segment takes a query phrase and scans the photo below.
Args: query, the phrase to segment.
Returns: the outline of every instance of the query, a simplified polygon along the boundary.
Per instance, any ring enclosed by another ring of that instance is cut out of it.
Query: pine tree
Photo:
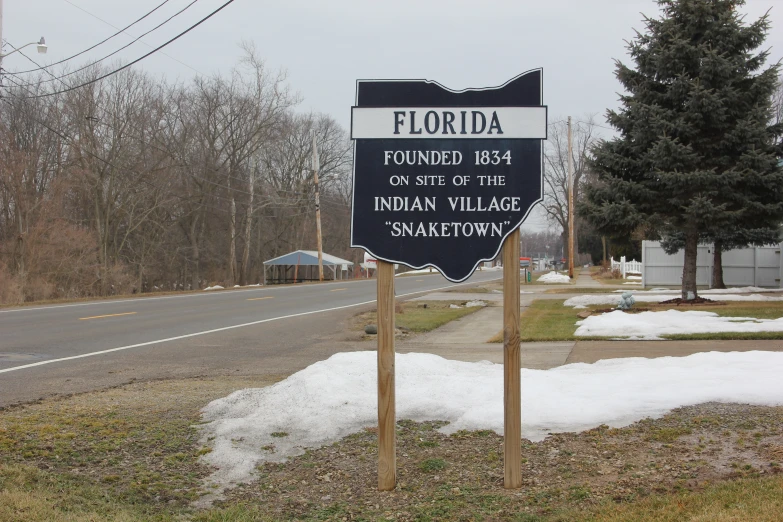
[[[660,19],[645,18],[646,32],[637,34],[628,47],[635,69],[616,61],[616,75],[626,90],[619,111],[608,111],[607,120],[619,131],[620,137],[600,143],[594,148],[592,166],[598,180],[587,188],[581,211],[602,234],[624,236],[641,231],[646,238],[661,238],[672,250],[685,249],[682,285],[682,297],[696,296],[696,256],[699,240],[717,240],[728,248],[777,240],[777,229],[783,218],[783,173],[775,156],[775,140],[782,128],[772,123],[771,99],[777,82],[777,64],[762,70],[769,53],[755,51],[763,42],[770,25],[766,16],[747,26],[738,11],[744,0],[657,0],[662,12]]]

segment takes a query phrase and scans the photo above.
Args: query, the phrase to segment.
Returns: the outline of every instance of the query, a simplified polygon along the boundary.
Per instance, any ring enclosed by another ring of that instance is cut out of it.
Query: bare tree
[[[313,132],[318,143],[321,168],[319,172],[325,249],[350,258],[351,143],[345,131],[328,115],[294,113],[299,98],[289,90],[284,72],[268,70],[251,45],[242,45],[246,55],[229,74],[168,85],[132,68],[60,95],[35,98],[29,97],[98,78],[106,70],[98,66],[84,68],[65,80],[20,84],[7,88],[0,111],[0,276],[5,286],[0,298],[12,300],[184,288],[199,288],[206,280],[230,284],[245,284],[260,277],[264,256],[315,245],[313,172],[310,164]]]
[[[545,147],[544,184],[544,200],[543,204],[548,220],[562,229],[563,245],[568,245],[568,221],[569,217],[568,200],[568,144],[567,123],[564,118],[550,126]],[[574,173],[574,203],[579,200],[582,186],[586,178],[587,164],[587,159],[590,149],[595,141],[595,125],[593,116],[587,116],[581,121],[576,121],[572,126],[572,158]],[[578,238],[574,240],[574,252],[578,253]]]

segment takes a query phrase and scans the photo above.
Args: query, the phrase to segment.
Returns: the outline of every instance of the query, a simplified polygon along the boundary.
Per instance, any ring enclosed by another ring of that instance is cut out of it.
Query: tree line
[[[349,248],[349,234],[352,148],[346,132],[330,115],[297,112],[300,97],[290,88],[284,72],[269,70],[251,46],[244,45],[244,56],[227,75],[199,76],[188,82],[171,84],[131,67],[93,84],[89,82],[106,74],[106,66],[96,65],[57,76],[42,73],[34,78],[6,73],[0,109],[0,303],[166,290],[199,289],[211,284],[244,285],[262,281],[263,261],[298,248],[316,249],[312,142],[315,133],[320,163],[319,179],[324,251],[359,262],[360,255]],[[69,91],[69,85],[87,85]]]

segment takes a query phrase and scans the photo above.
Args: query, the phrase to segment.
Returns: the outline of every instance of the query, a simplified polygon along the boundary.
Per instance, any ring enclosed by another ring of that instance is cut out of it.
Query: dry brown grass
[[[657,420],[646,420],[620,430],[601,427],[579,434],[557,434],[539,443],[523,442],[523,489],[506,491],[502,486],[502,438],[491,431],[459,432],[450,436],[438,433],[439,422],[398,421],[398,488],[390,493],[376,491],[377,440],[375,430],[364,431],[281,464],[266,464],[259,468],[258,480],[229,491],[227,501],[208,509],[196,510],[188,502],[201,494],[201,479],[209,470],[199,463],[198,410],[210,400],[244,387],[263,386],[271,381],[246,377],[198,379],[134,384],[108,390],[0,410],[0,520],[75,522],[84,520],[167,521],[393,520],[637,521],[679,520],[760,522],[778,520],[783,509],[780,477],[783,448],[783,409],[719,404],[683,408]]]
[[[412,332],[421,333],[433,330],[447,323],[475,312],[482,307],[464,308],[466,301],[407,301],[396,304],[395,323],[396,327]],[[375,310],[357,315],[354,321],[355,328],[362,330],[369,324],[377,324],[377,314]],[[461,308],[451,308],[452,303]]]

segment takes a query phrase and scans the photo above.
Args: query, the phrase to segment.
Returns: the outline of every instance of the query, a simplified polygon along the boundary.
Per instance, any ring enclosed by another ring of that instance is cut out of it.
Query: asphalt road
[[[109,300],[0,310],[0,407],[52,395],[75,393],[141,380],[226,374],[243,375],[285,375],[339,351],[346,320],[364,308],[373,308],[376,295],[376,280],[352,280],[313,285],[276,286],[158,297]],[[396,279],[396,294],[401,297],[423,292],[458,286],[437,275],[404,276]],[[500,278],[501,272],[475,272],[463,286]]]

